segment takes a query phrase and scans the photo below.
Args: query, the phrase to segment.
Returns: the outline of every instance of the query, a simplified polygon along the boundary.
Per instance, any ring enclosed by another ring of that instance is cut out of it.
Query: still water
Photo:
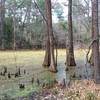
[[[20,67],[21,72],[21,76],[16,78],[12,74],[11,79],[8,79],[8,74],[4,75],[6,76],[1,76],[0,74],[0,96],[2,96],[6,94],[9,95],[17,96],[29,93],[34,90],[38,90],[38,89],[35,84],[34,86],[31,82],[33,77],[36,84],[38,78],[40,82],[41,83],[51,81],[55,79],[59,82],[62,82],[64,78],[65,79],[67,83],[70,79],[70,75],[71,76],[75,75],[76,79],[92,78],[93,74],[93,67],[88,64],[86,66],[85,56],[86,54],[82,51],[75,51],[75,58],[77,66],[70,67],[69,70],[70,71],[65,71],[65,70],[67,66],[65,66],[66,51],[64,50],[60,50],[59,53],[58,58],[58,62],[57,66],[58,72],[56,73],[52,73],[43,68],[42,65],[44,54],[43,50],[42,52],[38,51],[32,52],[34,51],[21,52],[11,53],[13,52],[7,53],[9,52],[2,52],[0,55],[0,70],[2,71],[3,66],[6,66],[8,68],[8,72],[15,74],[16,70]],[[25,84],[26,90],[24,92],[19,90],[19,84]],[[24,73],[25,69],[27,71]]]

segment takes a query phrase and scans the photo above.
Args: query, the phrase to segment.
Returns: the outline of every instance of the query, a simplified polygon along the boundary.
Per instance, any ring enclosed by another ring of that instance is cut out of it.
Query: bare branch
[[[35,0],[33,0],[35,5],[41,14],[46,23],[47,23],[47,21],[43,13],[38,5]]]

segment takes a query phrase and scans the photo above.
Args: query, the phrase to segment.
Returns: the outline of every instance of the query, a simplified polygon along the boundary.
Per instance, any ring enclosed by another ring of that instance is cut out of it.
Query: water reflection
[[[93,79],[94,70],[93,66],[90,66],[90,64],[85,65],[84,63],[84,65],[82,63],[78,64],[76,65],[78,66],[68,67],[68,71],[65,71],[66,67],[63,65],[58,66],[58,73],[56,74],[56,78],[58,82],[62,82],[64,78],[66,81],[67,82],[69,82],[70,79],[72,79],[76,80],[74,79],[78,80],[82,79],[80,80],[85,79]]]

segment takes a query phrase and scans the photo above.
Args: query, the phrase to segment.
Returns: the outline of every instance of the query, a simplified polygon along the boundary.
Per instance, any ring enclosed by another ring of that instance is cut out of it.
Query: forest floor
[[[48,87],[44,88],[39,92],[31,92],[28,96],[24,97],[19,97],[15,99],[18,100],[100,100],[100,85],[96,85],[93,80],[89,81],[91,80],[76,80],[78,81],[74,81],[70,86],[63,86],[63,85],[58,83],[53,86],[52,88],[48,89]]]
[[[78,94],[76,95],[81,95],[80,92],[82,90],[85,96],[86,95],[93,96],[93,98],[98,97],[96,96],[100,95],[99,90],[96,90],[95,92],[94,86],[91,90],[89,86],[91,86],[92,87],[93,81],[87,82],[86,78],[91,79],[93,75],[93,68],[88,65],[86,65],[86,59],[85,61],[86,51],[88,50],[80,49],[75,50],[75,58],[77,65],[76,67],[70,68],[70,70],[66,72],[65,70],[66,68],[65,63],[66,55],[66,51],[65,49],[61,49],[59,50],[58,51],[58,73],[55,74],[50,72],[42,67],[42,64],[45,52],[41,50],[34,51],[0,51],[0,96],[1,100],[3,100],[2,98],[8,97],[7,98],[13,97],[11,98],[21,97],[17,100],[23,100],[22,98],[24,98],[24,100],[31,100],[30,98],[48,98],[47,96],[52,97],[53,95],[55,99],[54,100],[57,98],[55,97],[60,98],[59,95],[65,95],[61,97],[65,97],[62,99],[57,99],[58,100],[81,100],[81,99],[70,99],[71,94],[72,96]],[[67,87],[64,89],[61,88],[63,87],[59,87],[59,83],[63,81],[64,78],[67,85],[68,84],[70,80],[70,76],[76,78],[74,77],[78,77],[72,83],[70,87],[71,88]],[[57,80],[58,83],[53,87],[50,89],[43,89],[41,85],[43,85],[43,83],[51,83],[55,80]],[[15,73],[19,70],[20,67],[20,71],[21,75],[19,77],[15,77]],[[1,75],[1,72],[3,72],[5,67],[7,67],[7,72],[5,75]],[[18,88],[20,87],[19,84],[24,84],[25,86],[25,88],[23,89]],[[11,74],[11,78],[9,80],[8,76],[8,72],[9,73]],[[88,100],[97,100],[95,99],[87,99]],[[37,81],[38,79],[40,84],[36,84],[38,83]],[[68,97],[69,94],[69,99],[64,99]],[[32,80],[34,77],[34,82],[32,82]],[[43,99],[34,99],[36,100],[41,100]],[[90,85],[86,85],[88,84],[92,84]],[[50,100],[50,99],[46,99],[46,100]],[[83,99],[82,100],[87,100],[85,99]],[[58,92],[57,93],[57,94],[54,93]],[[79,92],[79,94],[76,93]],[[88,88],[86,87],[88,86]],[[10,100],[9,98],[8,100]],[[49,93],[46,93],[47,92]],[[54,99],[51,99],[52,100]]]

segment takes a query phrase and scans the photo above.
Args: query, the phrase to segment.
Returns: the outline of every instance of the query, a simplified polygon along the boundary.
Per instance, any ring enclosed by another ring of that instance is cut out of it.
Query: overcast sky
[[[65,3],[67,4],[68,3],[67,0],[52,0],[52,2],[58,2],[62,5],[64,13],[63,12],[63,16],[67,19],[68,10],[69,9],[62,4]],[[52,18],[54,23],[55,22],[56,23],[57,21],[58,23],[58,21],[57,17],[54,13]]]
[[[66,0],[52,0],[52,2],[58,2],[62,5],[63,9],[63,13],[64,11],[63,15],[65,18],[66,19],[67,19],[68,11],[68,6],[65,6],[63,5],[66,3],[68,5],[68,1]],[[52,18],[54,23],[58,22],[58,20],[56,14],[53,14]],[[81,0],[82,3],[85,4],[84,0]]]

